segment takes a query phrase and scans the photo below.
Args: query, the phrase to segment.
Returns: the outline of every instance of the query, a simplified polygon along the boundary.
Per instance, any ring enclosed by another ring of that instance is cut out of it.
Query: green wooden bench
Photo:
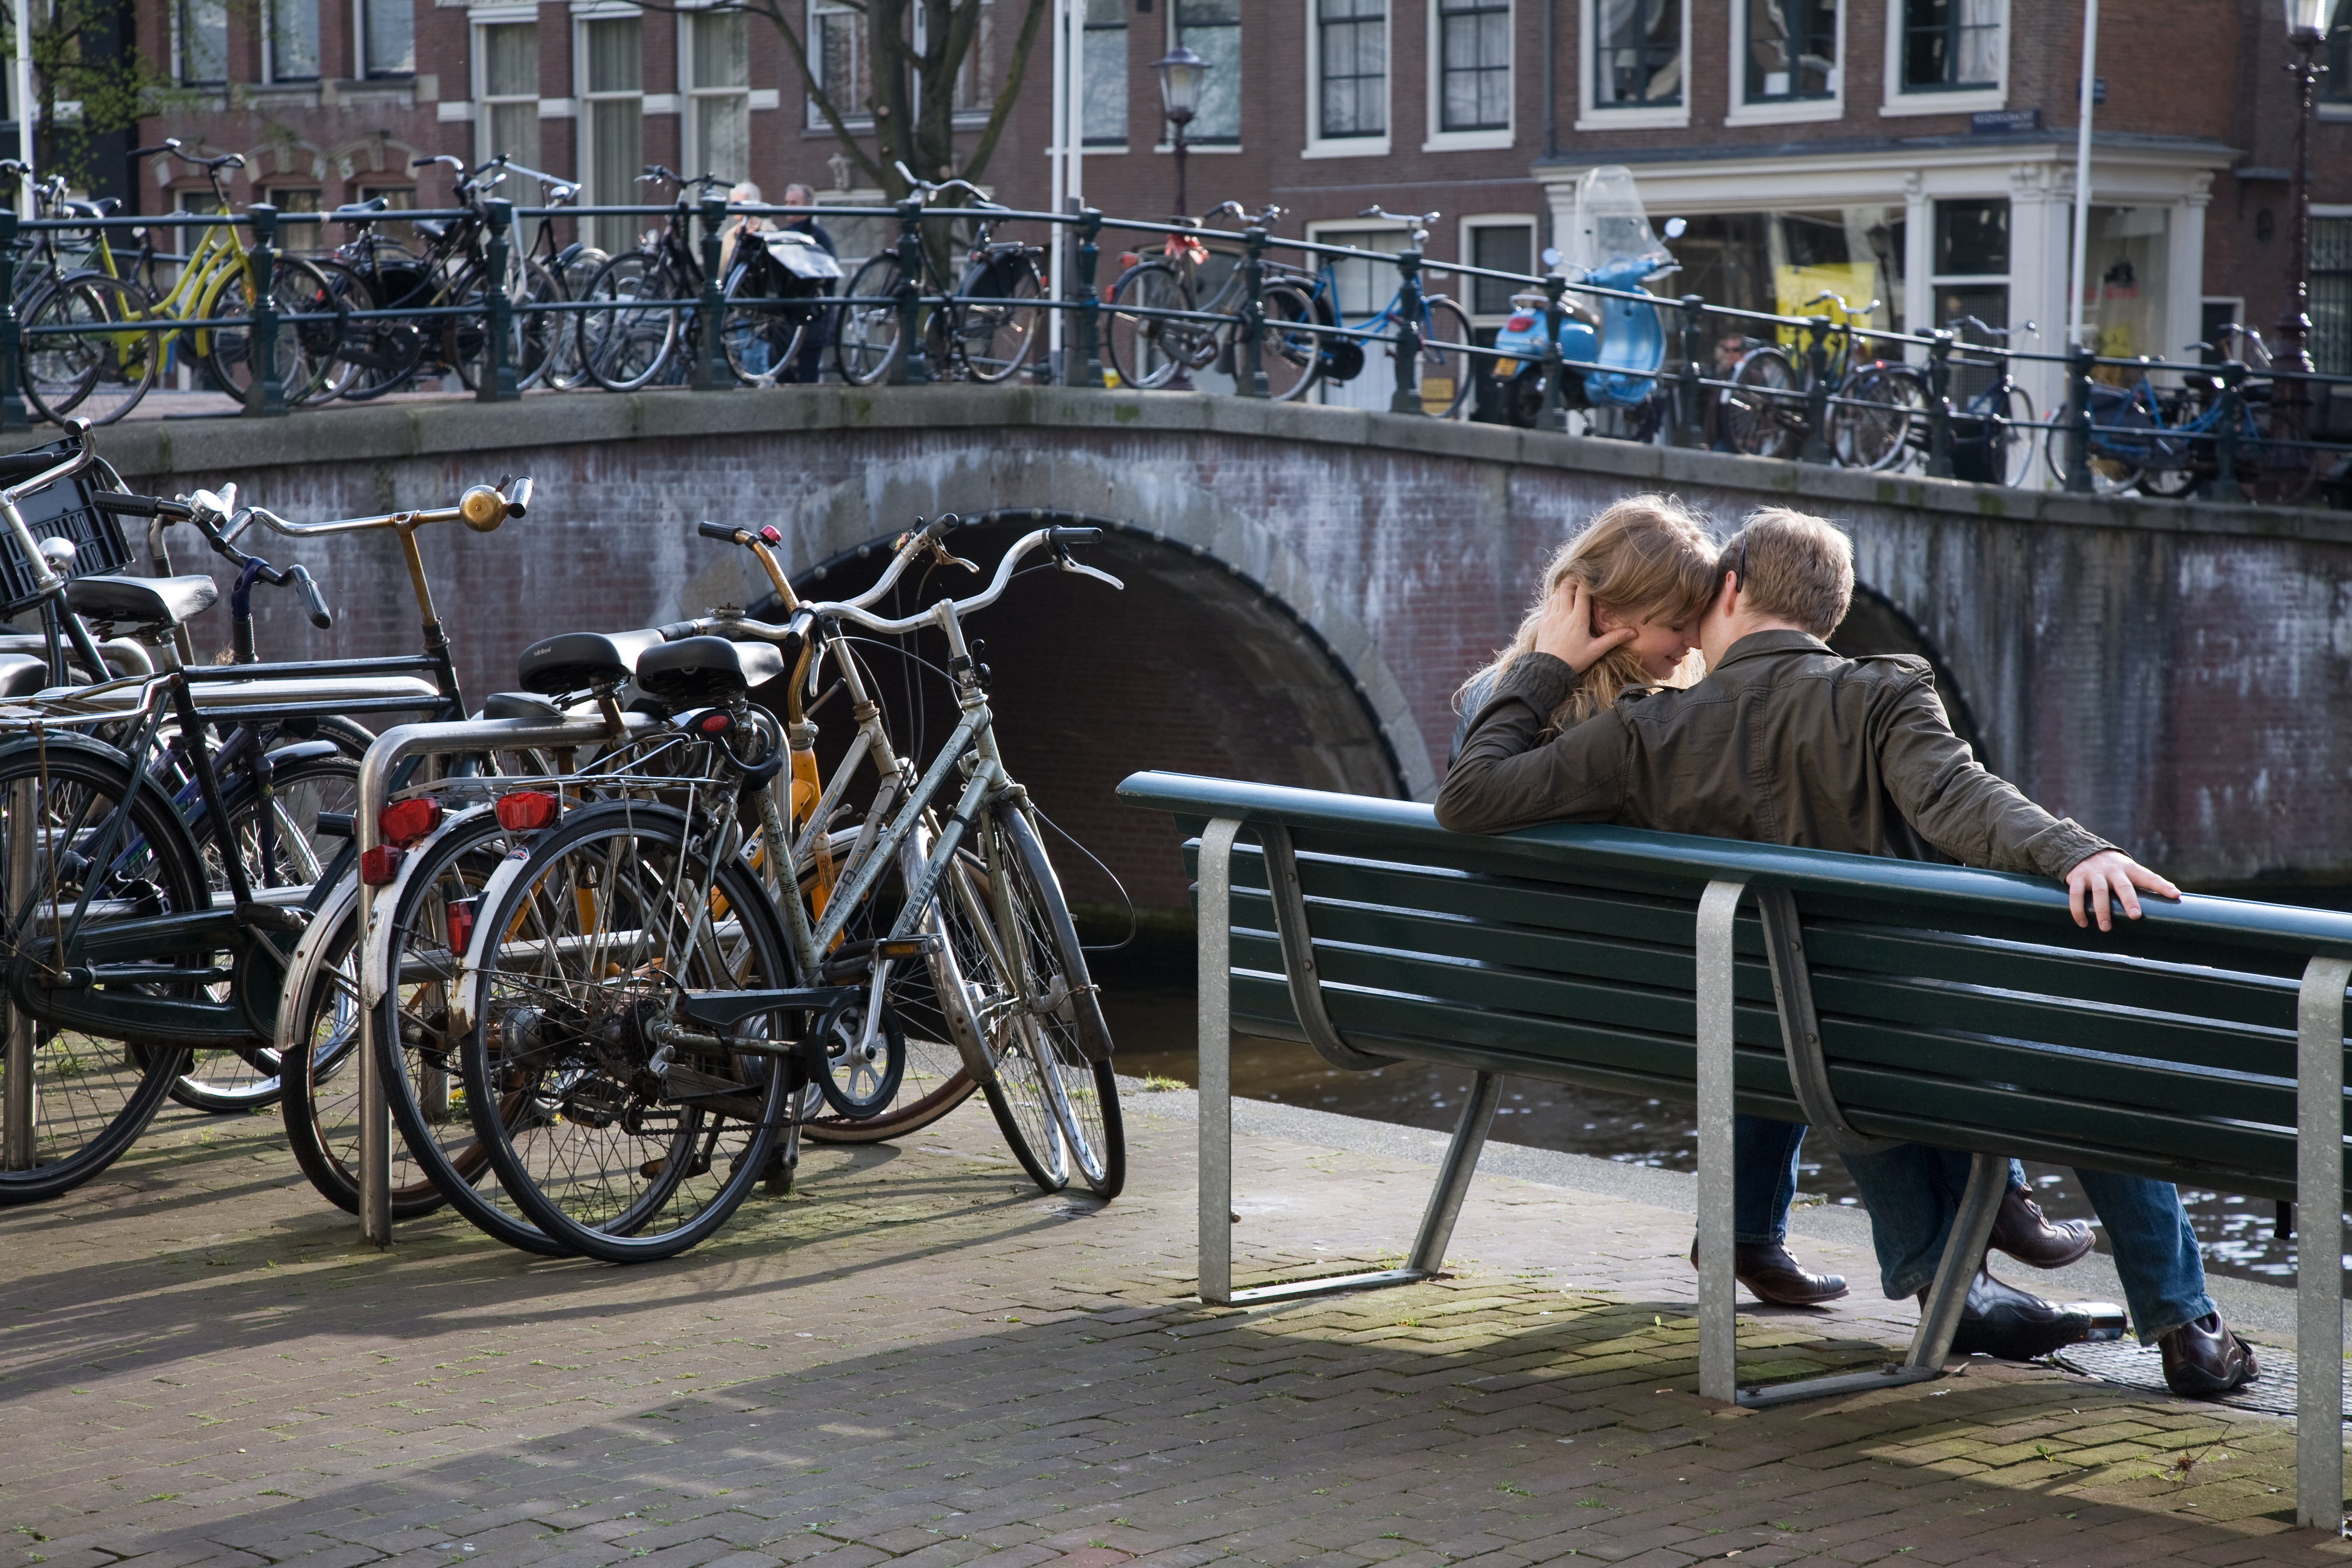
[[[2334,1530],[2343,1520],[2341,1283],[2346,989],[2352,973],[2352,916],[2200,896],[2161,903],[2108,934],[2075,928],[2056,884],[2022,876],[1601,826],[1555,825],[1490,837],[1444,832],[1428,805],[1151,772],[1119,785],[1127,803],[1172,813],[1195,866],[1200,957],[1200,1282],[1203,1300],[1229,1304],[1412,1281],[1437,1271],[1507,1074],[1698,1104],[1701,1393],[1761,1405],[1939,1376],[2013,1154],[2305,1203],[2298,1238],[2298,1522]],[[1735,1110],[1809,1124],[1841,1149],[1908,1140],[1971,1152],[1969,1190],[1908,1356],[1885,1370],[1743,1390],[1735,1363],[1731,1120]],[[1363,1069],[1399,1058],[1466,1068],[1477,1076],[1404,1268],[1235,1289],[1231,1282],[1230,1041],[1232,1031],[1305,1040],[1335,1067]]]

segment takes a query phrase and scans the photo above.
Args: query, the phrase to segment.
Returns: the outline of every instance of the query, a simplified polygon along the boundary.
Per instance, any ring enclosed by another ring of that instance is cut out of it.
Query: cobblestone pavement
[[[443,1218],[405,1225],[395,1250],[378,1255],[303,1187],[271,1119],[175,1121],[100,1183],[53,1206],[1,1212],[0,1392],[9,1453],[0,1477],[0,1559],[58,1565],[548,1563],[1077,1564],[1540,1563],[1594,1559],[1645,1568],[1704,1560],[2105,1564],[2341,1562],[2348,1543],[2290,1529],[2291,1432],[2284,1421],[2129,1395],[2045,1369],[1974,1365],[1945,1383],[1766,1414],[1731,1413],[1696,1399],[1687,1216],[1625,1200],[1486,1177],[1472,1192],[1448,1281],[1252,1311],[1204,1310],[1192,1295],[1192,1127],[1171,1098],[1132,1115],[1133,1189],[1110,1206],[1035,1194],[975,1104],[902,1147],[813,1152],[797,1199],[755,1199],[719,1240],[678,1261],[631,1269],[526,1258]],[[1244,1272],[1380,1258],[1409,1235],[1431,1173],[1388,1158],[1244,1135],[1237,1169]],[[1853,1362],[1903,1336],[1906,1318],[1859,1289],[1850,1309],[1743,1319],[1745,1364],[1756,1370]],[[1808,1258],[1864,1275],[1865,1258],[1809,1242]]]

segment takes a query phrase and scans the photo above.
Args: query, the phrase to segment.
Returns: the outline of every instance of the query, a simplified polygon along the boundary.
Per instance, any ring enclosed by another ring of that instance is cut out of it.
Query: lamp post
[[[1198,112],[1202,89],[1211,64],[1181,44],[1154,63],[1163,103],[1163,113],[1173,128],[1172,142],[1177,172],[1176,213],[1181,221],[1189,216],[1186,194],[1186,128]]]
[[[2309,353],[2309,145],[2317,77],[2326,68],[2315,60],[2323,43],[2329,0],[2284,0],[2287,40],[2295,56],[2285,68],[2295,79],[2298,90],[2294,158],[2291,188],[2290,288],[2286,303],[2274,326],[2273,363],[2279,367],[2308,373],[2314,368]],[[2304,383],[2291,382],[2282,388],[2297,403],[2305,395]]]

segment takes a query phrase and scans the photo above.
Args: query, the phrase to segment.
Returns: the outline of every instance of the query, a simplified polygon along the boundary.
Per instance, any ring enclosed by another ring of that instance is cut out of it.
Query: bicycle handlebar
[[[885,635],[900,635],[940,623],[942,614],[959,619],[994,604],[1006,588],[1021,559],[1042,545],[1054,545],[1058,555],[1064,544],[1055,539],[1056,534],[1089,533],[1098,537],[1100,530],[1040,528],[1022,537],[1004,553],[989,586],[969,599],[946,599],[911,616],[893,621],[870,615],[861,605],[873,599],[872,592],[857,600],[813,603],[802,606],[814,616],[837,617]],[[1116,577],[1063,556],[1058,568],[1098,578],[1117,587],[1124,586]]]
[[[1002,204],[995,203],[968,179],[958,176],[944,182],[926,181],[914,174],[902,160],[894,161],[894,168],[912,189],[927,195],[942,193],[960,188],[969,193],[982,207],[1002,207]]]
[[[407,531],[429,523],[460,521],[476,532],[492,532],[506,520],[525,515],[532,489],[532,480],[527,476],[504,481],[501,489],[481,485],[469,488],[454,506],[307,523],[291,522],[261,507],[250,508],[251,516],[282,535],[301,538],[387,529]]]

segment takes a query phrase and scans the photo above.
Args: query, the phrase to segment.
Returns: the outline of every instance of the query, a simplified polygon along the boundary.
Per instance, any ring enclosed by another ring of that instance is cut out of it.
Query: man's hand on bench
[[[2180,898],[2179,888],[2117,850],[2105,848],[2084,858],[2068,871],[2065,878],[2072,914],[2078,926],[2087,927],[2093,915],[2101,931],[2112,930],[2111,902],[2120,904],[2127,919],[2141,919],[2138,890],[2174,900]]]

